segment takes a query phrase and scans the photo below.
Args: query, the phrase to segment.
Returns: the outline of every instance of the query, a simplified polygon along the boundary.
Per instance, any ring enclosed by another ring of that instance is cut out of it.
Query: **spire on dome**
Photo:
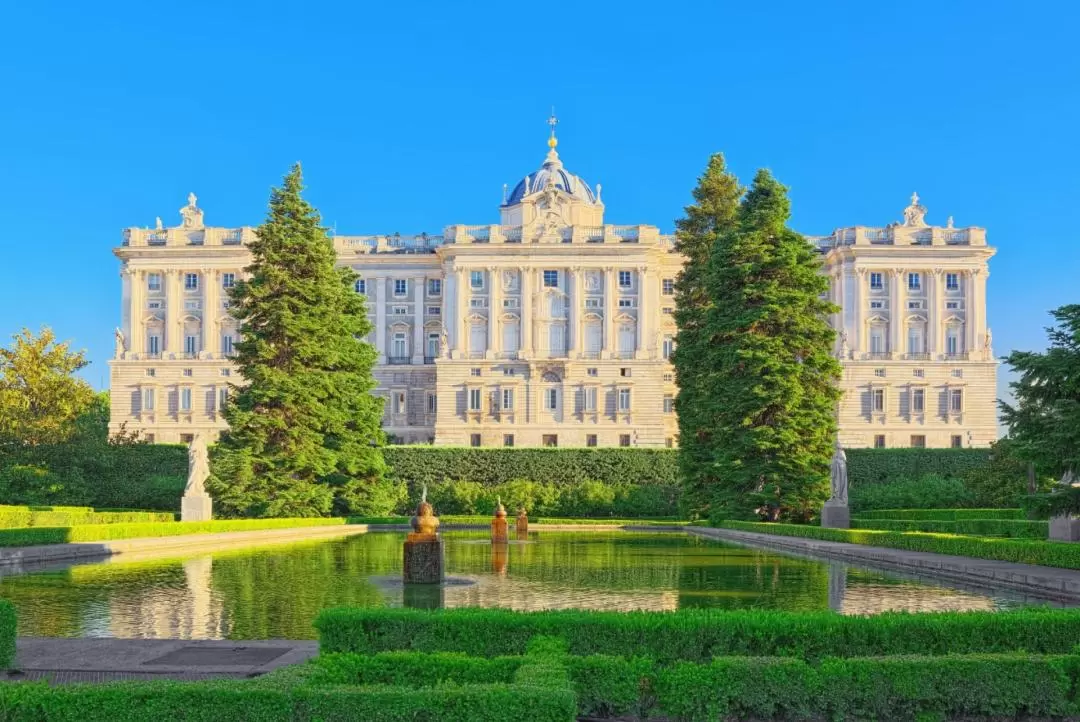
[[[556,149],[558,142],[556,135],[556,128],[558,121],[555,113],[553,105],[548,121],[550,128],[550,136],[547,142],[550,150],[547,155],[546,161],[551,163],[558,162],[559,158]]]

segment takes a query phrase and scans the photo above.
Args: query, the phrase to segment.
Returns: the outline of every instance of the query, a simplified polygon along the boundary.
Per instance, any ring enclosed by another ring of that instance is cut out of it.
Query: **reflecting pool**
[[[20,635],[70,637],[228,638],[233,639],[313,638],[312,620],[320,609],[336,605],[444,607],[481,606],[525,610],[571,608],[619,610],[671,610],[686,608],[816,610],[833,609],[846,614],[864,614],[890,610],[930,611],[1007,609],[1043,602],[1007,592],[993,593],[704,539],[679,532],[539,532],[505,546],[492,546],[483,532],[444,533],[448,584],[437,589],[405,589],[400,582],[403,533],[370,533],[319,541],[132,561],[131,557],[0,577],[0,595],[17,605]]]

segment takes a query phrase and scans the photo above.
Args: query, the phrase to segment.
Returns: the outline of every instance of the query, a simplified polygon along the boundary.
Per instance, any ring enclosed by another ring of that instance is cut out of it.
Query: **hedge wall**
[[[115,524],[92,524],[61,527],[34,527],[10,529],[0,529],[0,547],[37,545],[180,536],[195,534],[271,530],[279,529],[345,525],[346,519],[320,517],[305,519],[276,518],[262,519],[220,520],[201,522],[175,522]]]
[[[965,471],[989,466],[991,449],[935,449],[907,448],[885,449],[861,448],[846,450],[850,485],[886,483],[901,478],[915,478],[930,475],[952,478],[961,477]]]
[[[966,535],[980,537],[1003,537],[1046,540],[1048,537],[1049,521],[1004,519],[965,519],[953,521],[906,519],[890,519],[853,517],[851,521],[851,529],[871,529],[891,531],[903,531]]]

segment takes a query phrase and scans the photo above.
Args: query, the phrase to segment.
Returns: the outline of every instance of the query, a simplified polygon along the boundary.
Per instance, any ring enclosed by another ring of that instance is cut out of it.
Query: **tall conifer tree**
[[[837,307],[823,298],[829,283],[820,270],[820,258],[810,242],[786,226],[791,210],[786,190],[767,170],[760,170],[739,208],[736,226],[720,234],[709,261],[705,287],[711,303],[707,311],[699,404],[700,423],[709,427],[709,463],[705,475],[710,495],[711,516],[744,517],[763,512],[770,518],[808,519],[828,496],[828,470],[834,444],[840,367],[832,352],[835,334],[826,319]]]
[[[376,351],[361,339],[371,332],[363,297],[354,292],[355,272],[336,266],[336,253],[316,210],[301,197],[302,177],[299,163],[285,177],[282,187],[272,190],[267,220],[259,227],[250,248],[253,258],[246,280],[238,282],[230,294],[241,334],[236,361],[244,380],[223,411],[229,427],[215,451],[210,491],[225,514],[244,516],[312,516],[364,505],[365,496],[377,495],[385,467],[379,447],[384,440],[380,426],[383,400],[371,394]]]
[[[675,283],[675,318],[678,328],[673,361],[679,392],[675,402],[679,426],[679,465],[684,487],[684,500],[690,512],[695,513],[708,506],[707,475],[711,454],[711,423],[703,411],[701,380],[704,370],[703,361],[709,342],[703,331],[706,313],[712,302],[705,285],[708,263],[719,233],[730,230],[734,225],[739,202],[743,189],[733,175],[727,171],[724,156],[718,153],[710,157],[707,167],[693,192],[694,203],[685,208],[685,217],[676,222],[676,248],[685,258],[685,264]]]

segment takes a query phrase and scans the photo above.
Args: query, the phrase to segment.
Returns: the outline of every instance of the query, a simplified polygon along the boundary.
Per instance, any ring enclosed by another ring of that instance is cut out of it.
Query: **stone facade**
[[[367,297],[379,362],[375,372],[385,403],[384,429],[397,441],[479,446],[675,446],[678,431],[672,403],[677,389],[668,359],[674,342],[673,283],[682,263],[671,237],[648,225],[605,225],[601,194],[562,166],[553,133],[546,161],[505,196],[499,225],[448,226],[440,236],[333,236],[339,260],[360,274],[357,290]],[[872,446],[882,434],[888,446],[908,446],[918,440],[929,446],[986,445],[995,437],[994,368],[983,311],[988,249],[983,229],[930,228],[919,218],[881,229],[849,228],[816,240],[823,252],[844,333],[836,349],[845,364],[840,434],[846,446]],[[227,291],[251,259],[246,248],[254,230],[207,227],[192,194],[176,228],[127,229],[116,253],[122,263],[122,322],[111,367],[112,429],[138,430],[159,442],[187,441],[199,430],[215,436],[225,425],[219,411],[231,384],[240,383],[230,359],[238,331],[228,312]],[[923,345],[905,347],[905,328],[922,330]],[[913,412],[913,390],[923,388],[922,412]],[[920,274],[917,289],[905,285],[911,273]],[[959,412],[949,406],[960,389]]]

